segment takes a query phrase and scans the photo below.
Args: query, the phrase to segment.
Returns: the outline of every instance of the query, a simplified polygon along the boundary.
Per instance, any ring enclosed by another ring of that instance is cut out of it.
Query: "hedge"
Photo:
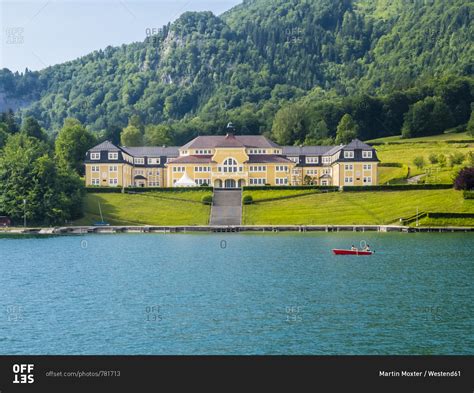
[[[137,193],[154,192],[176,192],[199,191],[213,191],[213,187],[203,187],[175,188],[169,187],[165,188],[155,187],[128,187],[124,188],[124,193],[131,192]],[[86,187],[86,192],[91,193],[122,193],[122,187]]]
[[[430,218],[474,218],[474,213],[455,213],[433,212],[429,212],[425,215]]]
[[[250,195],[245,195],[242,200],[243,204],[248,205],[253,203],[253,197]]]
[[[379,167],[395,167],[402,168],[403,166],[403,164],[401,163],[392,163],[389,162],[385,163],[381,163],[380,162]]]
[[[242,188],[245,191],[250,191],[255,190],[253,191],[266,190],[322,190],[335,191],[339,189],[339,187],[337,186],[247,186]]]
[[[453,184],[397,184],[395,185],[383,185],[361,186],[344,186],[343,189],[344,192],[350,192],[373,191],[388,191],[411,190],[422,190],[445,189],[449,189],[453,188]]]
[[[212,205],[213,201],[213,196],[211,195],[206,195],[202,197],[201,202],[206,205]]]
[[[464,192],[463,190],[463,195],[464,199],[474,199],[474,191],[470,191],[466,190]]]

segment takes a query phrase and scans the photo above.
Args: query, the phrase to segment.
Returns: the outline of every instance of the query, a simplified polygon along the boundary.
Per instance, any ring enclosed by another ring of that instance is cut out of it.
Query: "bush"
[[[463,154],[459,152],[456,152],[450,155],[450,160],[451,166],[458,165],[462,164],[465,158],[464,154]]]
[[[245,195],[242,200],[243,204],[248,205],[252,204],[253,202],[253,197],[250,195]]]
[[[423,157],[422,156],[418,156],[414,158],[413,163],[418,169],[422,169],[425,165],[425,161]]]
[[[438,155],[434,154],[436,153],[431,153],[428,158],[429,158],[430,163],[433,164],[437,164],[438,162]]]
[[[211,191],[212,193],[213,187],[186,187],[181,188],[175,187],[139,187],[126,187],[124,190],[125,193],[130,192],[138,193],[157,192],[179,192],[200,191]],[[86,192],[91,193],[122,193],[122,187],[86,187]]]
[[[464,168],[460,170],[454,182],[454,185],[455,189],[460,190],[469,190],[469,191],[474,189],[474,167],[467,167],[469,168]]]
[[[333,190],[337,190],[340,188],[337,186],[247,186],[242,188],[244,191],[271,190],[330,190],[335,191]]]
[[[463,193],[463,198],[466,199],[474,199],[474,191],[472,191],[464,190]]]
[[[438,157],[438,162],[440,166],[441,167],[445,167],[446,165],[446,160],[447,162],[445,155],[443,154],[439,154]]]
[[[213,199],[212,195],[206,195],[202,197],[201,202],[206,205],[211,205],[213,201]]]

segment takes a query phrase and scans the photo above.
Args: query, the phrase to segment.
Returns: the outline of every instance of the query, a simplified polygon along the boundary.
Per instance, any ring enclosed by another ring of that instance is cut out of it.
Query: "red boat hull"
[[[371,251],[359,251],[347,250],[337,249],[333,249],[332,252],[336,255],[358,255],[362,256],[371,255],[374,253]]]

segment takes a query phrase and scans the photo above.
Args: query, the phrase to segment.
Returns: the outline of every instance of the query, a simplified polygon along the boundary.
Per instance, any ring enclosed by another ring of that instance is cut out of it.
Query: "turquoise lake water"
[[[474,266],[472,234],[359,233],[277,234],[137,234],[54,237],[0,237],[0,354],[470,354],[474,354]],[[357,244],[364,238],[377,253],[369,257],[333,256],[329,250]]]

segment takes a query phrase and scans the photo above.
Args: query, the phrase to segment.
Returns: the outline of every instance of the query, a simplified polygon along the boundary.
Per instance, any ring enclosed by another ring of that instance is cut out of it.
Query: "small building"
[[[0,216],[0,227],[6,227],[11,226],[11,219],[9,217],[5,216]]]

